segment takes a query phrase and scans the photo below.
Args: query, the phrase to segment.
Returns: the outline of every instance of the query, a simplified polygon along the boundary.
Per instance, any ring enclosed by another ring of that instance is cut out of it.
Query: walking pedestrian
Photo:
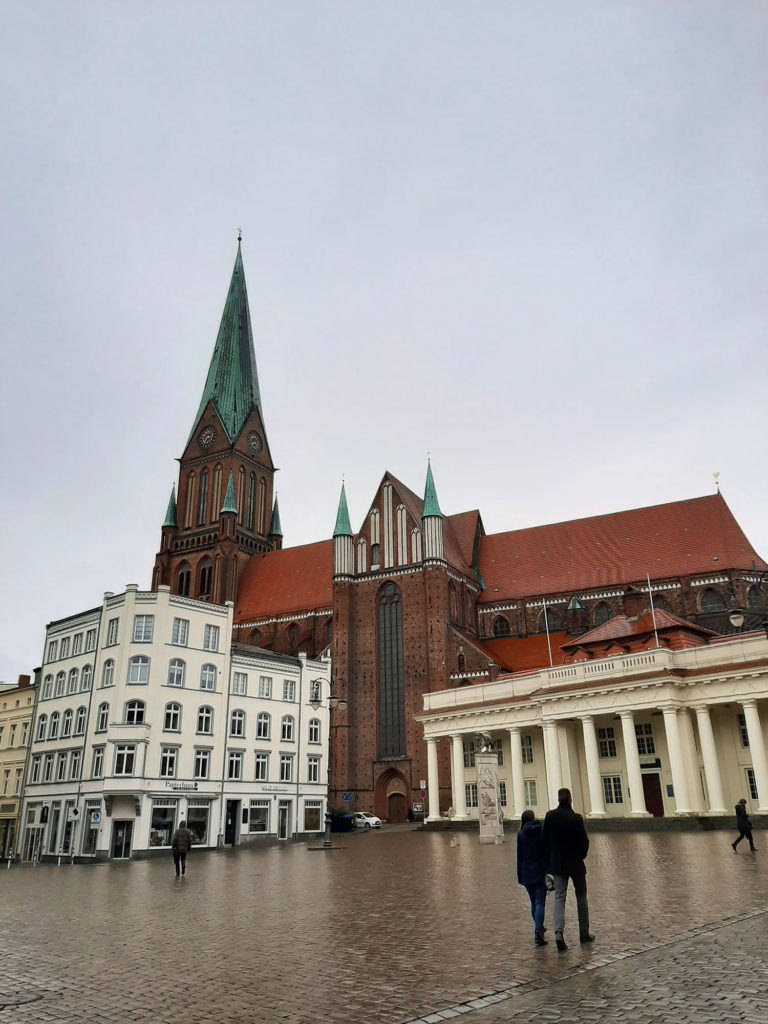
[[[557,949],[563,951],[568,948],[564,938],[565,909],[568,881],[572,879],[576,896],[580,943],[594,942],[595,936],[590,933],[585,860],[589,846],[589,841],[581,815],[573,811],[571,791],[562,787],[558,792],[558,807],[547,812],[544,819],[542,837],[549,870],[554,877],[554,897],[553,920]]]
[[[744,838],[748,839],[751,852],[756,852],[756,848],[754,844],[752,832],[752,824],[746,810],[746,798],[741,798],[739,802],[735,805],[736,819],[736,824],[739,831],[739,837],[731,844],[734,852],[737,852],[736,847]]]
[[[185,875],[187,854],[192,844],[192,833],[186,826],[186,820],[181,820],[173,836],[172,843],[172,849],[175,868],[176,876]]]
[[[517,835],[517,880],[526,890],[529,896],[531,913],[534,925],[534,945],[539,946],[547,945],[547,941],[544,937],[544,916],[547,890],[545,882],[546,862],[542,838],[542,823],[537,820],[533,810],[527,808],[521,816],[521,827]]]

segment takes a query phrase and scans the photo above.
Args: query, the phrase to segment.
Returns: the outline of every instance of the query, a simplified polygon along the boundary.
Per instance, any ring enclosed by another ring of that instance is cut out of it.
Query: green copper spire
[[[433,516],[443,517],[439,505],[431,469],[431,464],[428,460],[428,466],[425,490],[422,517]]]
[[[275,498],[268,534],[270,536],[283,536],[281,528],[277,496]]]
[[[219,514],[230,513],[238,514],[235,502],[233,475],[230,469],[226,490],[223,504]]]
[[[337,515],[337,518],[333,536],[353,536],[350,524],[344,484],[342,482],[342,486]]]
[[[247,294],[239,237],[238,248],[230,285],[199,409],[193,427],[193,432],[208,401],[213,402],[230,442],[234,441],[254,407],[261,413],[261,404]]]
[[[172,490],[163,524],[163,527],[177,527],[176,514],[175,485],[172,485]]]

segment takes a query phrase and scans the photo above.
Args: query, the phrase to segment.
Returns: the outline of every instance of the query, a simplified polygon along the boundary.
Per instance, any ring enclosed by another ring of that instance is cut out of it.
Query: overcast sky
[[[333,528],[344,473],[353,529],[358,528],[385,469],[422,493],[429,450],[443,512],[479,507],[488,533],[710,494],[717,470],[726,500],[760,554],[768,557],[766,454],[768,288],[768,3],[388,0],[161,3],[4,0],[0,3],[2,448],[3,507],[0,678],[9,681],[40,664],[45,623],[99,604],[104,591],[149,585],[168,497],[201,395],[241,229],[262,398],[286,546],[326,538]]]

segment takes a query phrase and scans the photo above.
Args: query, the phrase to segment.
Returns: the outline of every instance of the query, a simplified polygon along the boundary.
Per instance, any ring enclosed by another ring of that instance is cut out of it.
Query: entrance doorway
[[[131,849],[133,820],[115,820],[113,823],[112,842],[112,851],[111,855],[113,859],[130,859]]]
[[[226,800],[226,812],[224,842],[227,845],[235,846],[237,841],[237,828],[239,816],[240,801],[234,800]]]
[[[664,809],[662,791],[660,777],[658,773],[642,774],[644,798],[647,811],[652,815],[656,817],[660,817],[664,816]]]
[[[24,855],[24,860],[28,862],[33,862],[39,858],[41,850],[41,840],[43,831],[42,827],[35,826],[27,828]]]
[[[395,823],[404,823],[407,819],[407,812],[405,795],[401,793],[390,793],[387,799],[387,821]]]
[[[287,840],[290,830],[290,801],[280,801],[278,807],[278,829],[277,836],[278,840]]]

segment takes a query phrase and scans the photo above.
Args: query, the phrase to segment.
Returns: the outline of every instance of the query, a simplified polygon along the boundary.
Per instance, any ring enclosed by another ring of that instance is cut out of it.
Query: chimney
[[[30,686],[31,680],[30,675],[18,675],[18,687],[21,688]]]
[[[644,591],[640,590],[630,584],[624,592],[623,598],[624,614],[629,618],[636,618],[649,608],[649,603],[648,596]]]

